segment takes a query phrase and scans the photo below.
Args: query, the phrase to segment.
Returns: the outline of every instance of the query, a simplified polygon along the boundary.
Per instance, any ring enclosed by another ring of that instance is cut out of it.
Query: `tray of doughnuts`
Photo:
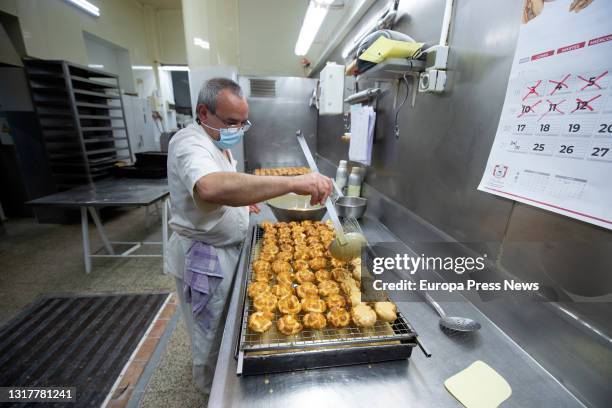
[[[360,257],[346,263],[333,258],[327,249],[336,235],[331,223],[318,221],[264,222],[253,228],[250,244],[250,259],[245,263],[246,277],[243,294],[243,314],[237,353],[241,361],[239,374],[253,374],[359,363],[364,359],[370,362],[406,358],[415,344],[416,333],[391,300],[367,302],[362,298],[361,283],[363,272]]]
[[[254,175],[271,176],[293,176],[306,174],[310,172],[310,169],[307,167],[277,167],[273,168],[261,168],[253,170]]]

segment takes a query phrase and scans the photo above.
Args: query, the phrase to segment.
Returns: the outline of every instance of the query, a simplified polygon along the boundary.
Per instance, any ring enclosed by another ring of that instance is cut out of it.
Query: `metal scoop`
[[[345,232],[336,211],[335,206],[330,197],[328,197],[325,203],[328,214],[334,226],[336,233],[336,237],[329,247],[330,252],[334,258],[343,261],[348,261],[361,255],[362,244],[366,242],[364,235],[359,231],[355,231],[344,234]],[[311,171],[318,172],[318,168],[301,130],[297,130],[296,134],[298,142],[304,154]],[[332,180],[335,192],[339,197],[343,194]]]
[[[439,325],[442,330],[450,334],[457,333],[467,333],[479,330],[481,327],[480,323],[468,318],[462,317],[449,317],[438,303],[425,291],[424,296],[426,300],[440,316]]]

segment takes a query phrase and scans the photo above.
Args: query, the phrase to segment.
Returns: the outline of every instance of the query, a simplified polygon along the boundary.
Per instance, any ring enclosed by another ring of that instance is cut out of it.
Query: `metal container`
[[[337,212],[339,217],[348,218],[353,218],[358,219],[362,217],[366,210],[367,206],[367,199],[360,197],[348,196],[344,196],[338,198],[335,204]]]
[[[288,194],[271,199],[265,202],[271,209],[278,221],[300,221],[307,220],[320,221],[324,216],[326,212],[325,206],[319,205],[311,206],[310,201],[311,197],[299,195],[292,193]]]

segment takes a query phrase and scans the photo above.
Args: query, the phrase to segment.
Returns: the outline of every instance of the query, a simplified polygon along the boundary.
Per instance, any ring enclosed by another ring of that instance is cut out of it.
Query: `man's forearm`
[[[206,175],[196,182],[194,193],[203,201],[216,204],[234,206],[244,206],[264,201],[268,199],[282,195],[292,191],[292,178],[280,176],[255,176],[242,173],[222,172],[217,172]]]

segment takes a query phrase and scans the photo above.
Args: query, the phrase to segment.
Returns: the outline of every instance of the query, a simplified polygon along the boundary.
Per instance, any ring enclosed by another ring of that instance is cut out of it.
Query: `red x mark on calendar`
[[[533,94],[537,96],[540,96],[538,92],[537,91],[538,86],[541,84],[542,80],[538,80],[535,84],[534,86],[527,86],[528,92],[522,99],[523,101],[531,95]]]
[[[564,88],[568,89],[568,85],[565,83],[570,76],[570,74],[567,74],[561,81],[549,80],[550,83],[555,84],[553,89],[550,94],[550,95],[554,95],[555,92],[560,90]]]
[[[598,88],[598,89],[602,89],[600,85],[596,82],[598,81],[608,74],[607,70],[600,75],[596,77],[591,77],[587,79],[579,75],[578,74],[578,78],[586,82],[586,86],[585,84],[580,90],[582,91],[588,87],[594,86]]]
[[[573,113],[578,110],[583,110],[587,109],[590,111],[594,111],[594,108],[589,104],[593,101],[601,97],[601,94],[600,94],[586,101],[579,98],[576,98],[577,105],[576,108],[570,113]]]
[[[531,105],[522,105],[522,109],[520,114],[518,116],[519,118],[526,114],[527,113],[531,112],[536,113],[534,108],[542,102],[542,100],[538,100],[538,101]]]
[[[544,113],[542,114],[538,120],[539,121],[543,118],[549,113],[554,112],[556,112],[562,115],[566,114],[564,113],[566,112],[559,110],[559,105],[560,105],[566,101],[566,99],[557,102],[553,102],[548,99],[546,101],[549,105],[549,109]]]

